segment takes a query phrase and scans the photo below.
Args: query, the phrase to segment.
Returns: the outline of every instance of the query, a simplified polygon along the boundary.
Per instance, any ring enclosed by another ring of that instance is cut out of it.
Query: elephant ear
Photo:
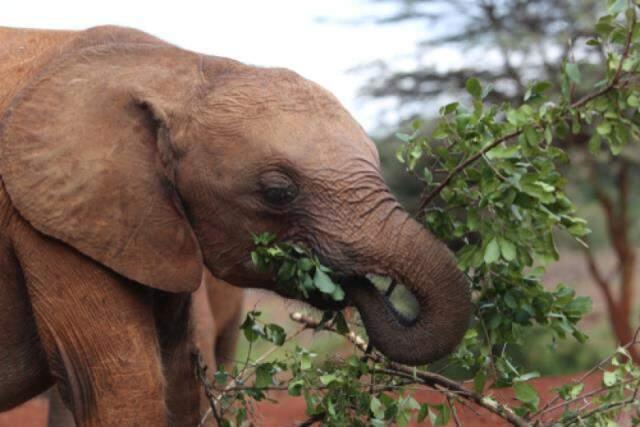
[[[172,126],[180,121],[187,97],[193,93],[194,81],[200,78],[199,56],[168,46],[134,45],[115,45],[88,48],[68,54],[57,63],[52,65],[16,98],[0,123],[0,173],[15,208],[37,230],[64,242],[123,276],[154,288],[172,292],[192,292],[199,286],[202,274],[202,257],[196,240],[174,187],[172,171],[179,155],[171,143]]]

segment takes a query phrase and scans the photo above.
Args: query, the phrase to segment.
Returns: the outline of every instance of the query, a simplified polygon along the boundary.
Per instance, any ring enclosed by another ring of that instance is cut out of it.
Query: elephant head
[[[227,59],[199,55],[164,44],[124,43],[89,47],[68,54],[51,65],[16,99],[4,118],[0,136],[0,174],[16,209],[37,230],[64,242],[125,277],[148,286],[170,292],[193,292],[200,282],[203,264],[219,277],[237,286],[276,288],[274,281],[257,271],[250,261],[251,233],[272,232],[281,239],[306,244],[341,278],[350,302],[358,307],[373,345],[392,359],[409,364],[428,363],[450,352],[464,334],[470,314],[469,289],[449,250],[401,208],[382,181],[376,148],[359,125],[329,92],[290,71],[249,66]],[[415,319],[405,319],[364,277],[369,274],[386,275],[405,285],[419,303]]]

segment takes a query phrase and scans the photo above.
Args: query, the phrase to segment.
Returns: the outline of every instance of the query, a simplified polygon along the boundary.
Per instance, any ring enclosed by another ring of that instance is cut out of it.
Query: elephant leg
[[[196,347],[191,327],[191,294],[172,294],[159,291],[155,294],[155,303],[156,322],[166,380],[166,401],[169,418],[169,426],[197,426],[200,420],[200,388],[195,375],[194,366],[192,362]]]
[[[192,300],[192,318],[195,340],[197,347],[200,352],[204,362],[208,368],[208,372],[215,372],[217,368],[216,366],[215,351],[216,338],[218,331],[217,325],[209,302],[207,293],[206,282],[203,282],[196,292],[194,292]]]
[[[217,328],[207,296],[206,282],[203,282],[193,295],[191,315],[192,319],[195,343],[204,363],[207,367],[207,372],[212,380],[211,374],[217,370],[214,348],[215,344]],[[199,411],[202,416],[210,407],[209,401],[202,389],[200,395]]]
[[[240,297],[234,301],[235,310],[231,318],[227,319],[227,323],[223,327],[219,328],[215,346],[215,360],[218,365],[224,365],[227,371],[230,371],[235,363],[235,357],[240,325],[242,318],[242,297],[240,293]]]
[[[8,410],[36,396],[50,387],[53,383],[53,379],[49,373],[47,362],[40,340],[29,300],[28,294],[18,264],[4,230],[0,230],[0,412]]]
[[[57,380],[63,400],[71,408],[78,426],[167,425],[162,369],[153,310],[153,302],[148,289],[127,281],[63,244],[35,233],[32,229],[25,229],[14,240],[14,246],[24,274],[38,330],[47,358],[51,373]]]
[[[204,276],[204,287],[207,293],[201,297],[208,299],[208,310],[212,314],[214,326],[213,341],[214,356],[217,367],[223,365],[229,372],[234,364],[236,347],[242,315],[243,301],[243,290],[233,286],[219,279],[207,272]]]
[[[75,422],[72,412],[68,409],[63,400],[57,386],[53,386],[47,393],[49,403],[48,422],[48,427],[75,427]]]

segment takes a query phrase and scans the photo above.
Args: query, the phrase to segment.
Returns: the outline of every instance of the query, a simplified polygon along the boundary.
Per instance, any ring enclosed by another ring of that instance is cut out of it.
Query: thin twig
[[[611,354],[602,360],[579,378],[578,380],[572,382],[571,384],[575,385],[583,383],[587,378],[599,370],[613,358],[616,354]],[[554,404],[562,397],[558,394],[553,399],[548,402],[535,413],[531,415],[531,419],[535,418],[548,411],[550,406]],[[640,326],[635,332],[633,337],[631,341],[626,344],[621,348],[626,349],[638,343],[640,339]]]
[[[615,384],[611,386],[604,386],[599,388],[583,394],[575,398],[568,400],[556,405],[546,408],[545,410],[538,413],[537,416],[541,416],[546,413],[566,406],[588,398],[597,395],[614,388],[624,385],[636,382],[636,383],[640,384],[640,378],[632,378]]]
[[[571,425],[572,421],[579,419],[586,419],[598,413],[604,412],[608,412],[616,409],[624,407],[635,402],[637,398],[640,384],[634,389],[633,395],[629,398],[622,401],[616,402],[612,402],[602,406],[596,408],[586,413],[579,412],[563,420],[562,420],[564,425]],[[547,424],[547,427],[551,427],[557,425],[556,421]]]
[[[455,400],[451,396],[447,396],[447,401],[451,411],[452,415],[452,417],[456,426],[457,427],[462,427],[462,424],[458,416],[457,411],[455,407]]]
[[[210,407],[204,412],[200,423],[201,427],[208,417],[213,414],[215,418],[216,414],[215,412],[216,405],[226,393],[234,390],[239,383],[244,383],[255,371],[257,365],[273,353],[281,349],[281,346],[274,346],[264,353],[253,362],[251,370],[247,371],[249,363],[250,349],[249,350],[243,371],[227,385],[222,390],[218,390],[218,396],[214,396],[214,402],[210,403]],[[294,333],[286,338],[285,343],[294,339],[306,329],[305,327],[301,327]],[[215,385],[210,387],[215,389]]]
[[[221,427],[223,419],[219,413],[218,413],[215,396],[213,392],[213,388],[206,374],[207,368],[202,359],[201,352],[197,351],[192,354],[192,362],[194,366],[194,370],[196,377],[203,387],[206,396],[209,402],[210,407],[206,413],[202,417],[197,427],[202,427],[208,417],[209,413],[212,413],[217,425]]]

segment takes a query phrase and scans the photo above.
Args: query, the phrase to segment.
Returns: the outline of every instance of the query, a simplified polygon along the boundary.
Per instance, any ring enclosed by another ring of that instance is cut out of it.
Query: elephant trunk
[[[362,278],[346,287],[351,300],[358,308],[372,344],[390,359],[404,364],[415,365],[430,363],[450,353],[461,340],[469,324],[471,306],[469,286],[463,274],[458,268],[452,255],[446,246],[399,208],[392,213],[375,242],[370,254],[364,255],[375,265],[381,266],[384,271],[378,271],[403,284],[417,300],[418,308],[415,318],[408,320],[398,313],[387,298],[368,282]]]

